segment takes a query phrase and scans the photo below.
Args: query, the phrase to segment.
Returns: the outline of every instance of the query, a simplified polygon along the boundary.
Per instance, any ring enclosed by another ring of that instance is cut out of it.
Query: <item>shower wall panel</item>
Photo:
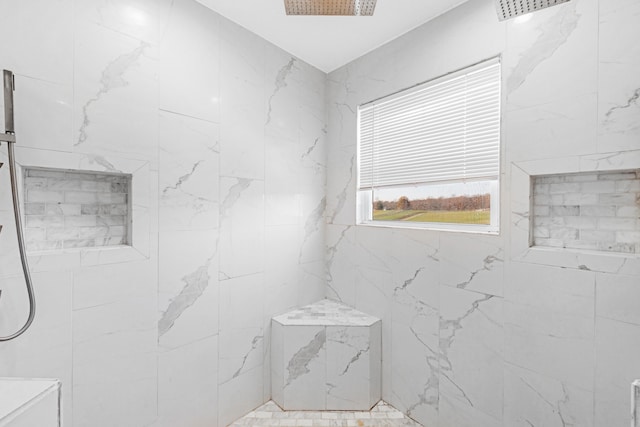
[[[326,75],[192,0],[103,1],[99,0],[32,0],[0,4],[0,36],[14,42],[0,45],[0,66],[16,72],[17,159],[20,165],[132,174],[132,238],[131,247],[66,249],[30,254],[39,311],[33,326],[21,339],[0,345],[0,376],[53,377],[62,379],[65,426],[224,426],[270,398],[269,328],[272,315],[323,297],[325,176],[324,97]],[[25,315],[26,306],[11,216],[7,167],[0,170],[0,279],[0,332],[11,330]]]
[[[639,28],[632,19],[640,12],[639,2],[575,0],[531,14],[529,20],[497,21],[494,0],[472,0],[329,74],[328,83],[327,295],[383,318],[383,398],[426,426],[464,426],[577,425],[584,426],[629,425],[629,386],[638,374],[640,323],[634,303],[640,296],[640,262],[634,254],[612,254],[557,248],[533,248],[529,247],[530,176],[631,170],[640,167],[640,113],[638,95],[640,68]],[[356,156],[356,106],[500,54],[503,73],[501,209],[501,232],[499,236],[355,226]]]

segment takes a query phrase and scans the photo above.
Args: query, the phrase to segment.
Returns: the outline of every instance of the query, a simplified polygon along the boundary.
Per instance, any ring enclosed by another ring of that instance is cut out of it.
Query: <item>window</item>
[[[500,150],[500,61],[496,58],[358,107],[358,224],[445,229],[494,233],[498,231]]]

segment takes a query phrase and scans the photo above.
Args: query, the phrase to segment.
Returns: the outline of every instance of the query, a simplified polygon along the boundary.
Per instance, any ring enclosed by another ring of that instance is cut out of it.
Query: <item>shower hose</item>
[[[23,334],[31,325],[34,319],[36,305],[32,282],[28,265],[25,248],[18,192],[18,187],[14,149],[15,138],[13,124],[13,73],[4,70],[5,119],[5,125],[7,132],[3,135],[0,134],[0,141],[6,141],[8,148],[8,155],[12,196],[13,208],[21,263],[27,290],[29,305],[29,314],[25,323],[19,330],[12,334],[7,336],[0,336],[0,342],[12,340]]]

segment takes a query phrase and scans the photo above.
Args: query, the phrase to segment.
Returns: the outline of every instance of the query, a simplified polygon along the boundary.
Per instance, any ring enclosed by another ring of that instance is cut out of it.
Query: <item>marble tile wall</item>
[[[321,299],[325,292],[323,272],[326,150],[325,145],[325,74],[191,0],[30,0],[0,4],[0,64],[16,73],[17,161],[23,166],[132,174],[132,241],[129,247],[67,249],[30,255],[38,306],[35,324],[22,338],[0,345],[0,376],[55,377],[63,380],[64,426],[223,426],[270,399],[269,339],[271,315]],[[27,310],[11,217],[8,168],[0,168],[0,287],[0,335],[16,329]]]
[[[270,316],[328,295],[382,319],[383,398],[423,424],[437,426],[604,426],[629,424],[629,384],[637,378],[640,325],[635,305],[640,268],[637,259],[619,254],[592,256],[577,252],[531,251],[528,247],[529,208],[520,191],[532,161],[538,174],[640,168],[638,92],[640,86],[639,3],[631,0],[576,0],[532,14],[530,20],[498,22],[492,0],[471,0],[327,76],[191,0],[29,0],[0,3],[0,38],[0,66],[16,72],[17,158],[22,165],[132,174],[132,247],[114,249],[78,249],[30,256],[40,312],[30,332],[0,349],[0,375],[62,378],[65,426],[226,425],[270,397]],[[355,226],[356,105],[497,55],[502,57],[504,83],[501,235],[491,236]],[[11,218],[7,167],[0,171],[0,276],[0,334],[18,327],[26,306]]]
[[[472,0],[329,74],[327,85],[328,145],[326,263],[327,295],[382,318],[383,356],[383,399],[425,425],[442,427],[491,426],[608,426],[629,424],[629,386],[640,371],[638,340],[640,325],[631,302],[637,300],[640,278],[637,255],[606,253],[591,256],[575,250],[529,248],[529,188],[531,175],[634,169],[640,164],[640,105],[638,99],[640,69],[639,28],[632,20],[640,11],[637,0],[575,0],[531,14],[529,20],[498,21],[492,0]],[[355,226],[356,153],[356,106],[499,54],[502,61],[503,79],[501,232],[499,236]]]

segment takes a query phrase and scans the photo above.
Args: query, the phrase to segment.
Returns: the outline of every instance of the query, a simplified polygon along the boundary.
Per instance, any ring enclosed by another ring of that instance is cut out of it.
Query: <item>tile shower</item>
[[[131,240],[129,246],[33,251],[30,257],[40,311],[28,336],[0,347],[0,376],[55,377],[63,380],[64,426],[225,426],[270,399],[270,317],[328,296],[382,319],[382,399],[426,426],[561,426],[563,422],[581,426],[628,425],[630,383],[640,375],[640,316],[635,303],[640,297],[640,263],[636,254],[586,253],[529,247],[529,192],[531,176],[640,169],[637,92],[640,85],[638,3],[621,0],[576,0],[535,13],[528,22],[497,21],[492,0],[472,0],[327,75],[191,0],[32,0],[0,4],[0,35],[19,42],[0,45],[1,65],[16,72],[17,157],[21,166],[131,175]],[[355,106],[500,53],[504,74],[501,234],[496,236],[361,227],[355,225]],[[25,309],[14,238],[4,231],[0,235],[0,276],[2,280],[0,323],[11,330]],[[10,224],[8,186],[0,185],[0,224]],[[0,183],[8,180],[6,168],[1,168]]]

